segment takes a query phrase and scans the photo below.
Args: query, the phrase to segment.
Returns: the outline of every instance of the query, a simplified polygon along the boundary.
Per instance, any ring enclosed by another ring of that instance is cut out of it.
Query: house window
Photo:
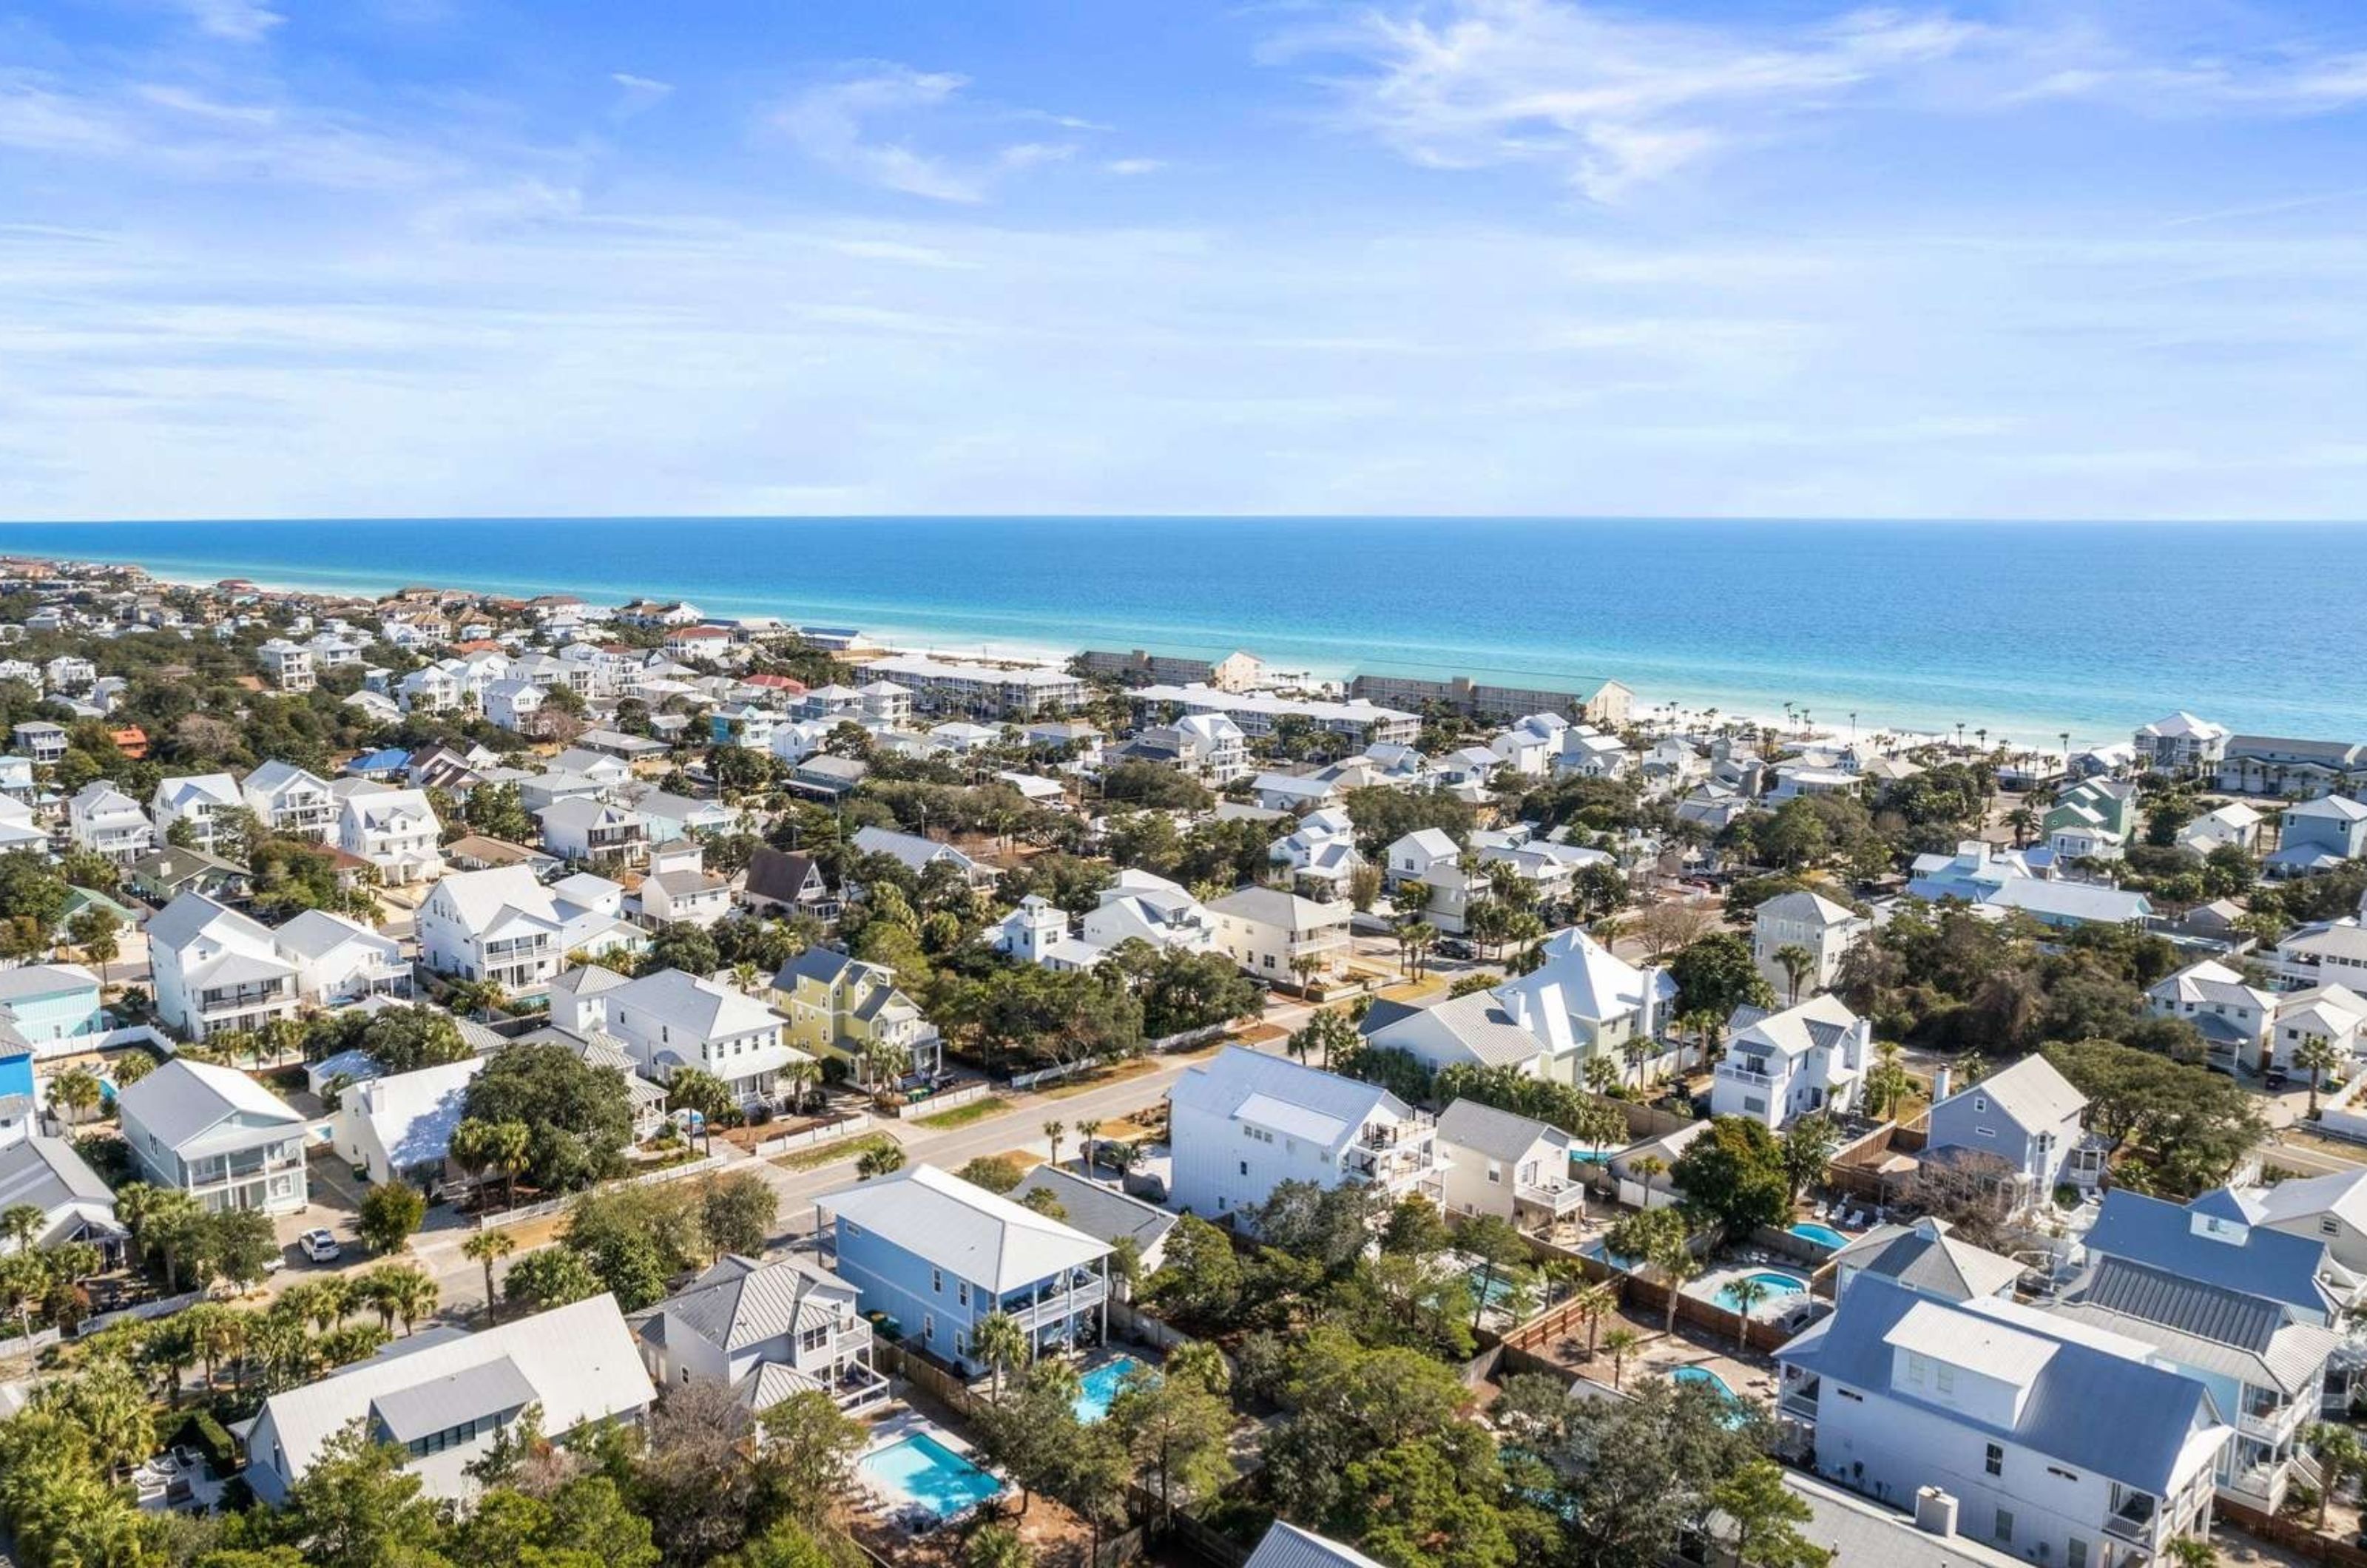
[[[1909,1351],[1907,1358],[1907,1382],[1919,1386],[1926,1382],[1929,1364],[1927,1358],[1920,1354]]]
[[[2330,1215],[2320,1218],[2318,1227],[2321,1234],[2329,1236],[2336,1236],[2339,1235],[2340,1228],[2339,1222],[2336,1217]]]
[[[1249,1173],[1248,1165],[1246,1161],[1239,1162],[1239,1174],[1245,1178]]]
[[[1954,1371],[1950,1364],[1939,1363],[1934,1366],[1934,1391],[1942,1395],[1953,1395]]]
[[[932,1268],[932,1292],[935,1294],[942,1294],[942,1274],[939,1269]]]
[[[923,1340],[934,1341],[934,1322],[933,1314],[924,1314],[923,1322]]]
[[[2013,1539],[2014,1517],[2011,1512],[2004,1508],[1998,1508],[1995,1515],[1994,1539],[2000,1544],[2010,1544]]]
[[[2073,1537],[2067,1541],[2065,1568],[2087,1568],[2088,1554],[2087,1544],[2083,1539]]]
[[[1489,1184],[1500,1185],[1501,1181],[1501,1168],[1498,1161],[1491,1160],[1487,1163],[1487,1179]]]
[[[1991,1476],[2001,1476],[2002,1471],[2003,1450],[1999,1445],[1993,1443],[1988,1443],[1985,1451],[1985,1472]]]
[[[957,1294],[959,1304],[966,1307],[969,1304],[969,1284],[966,1281],[957,1281]]]
[[[1977,1112],[1984,1112],[1989,1108],[1985,1096],[1976,1096],[1974,1102],[1974,1110]]]

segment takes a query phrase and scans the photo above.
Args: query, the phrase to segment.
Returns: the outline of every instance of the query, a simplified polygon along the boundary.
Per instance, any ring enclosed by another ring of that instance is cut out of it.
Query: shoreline
[[[1803,728],[1779,713],[1757,713],[1712,697],[1666,698],[1652,703],[1638,690],[1635,707],[1642,715],[1669,713],[1677,728],[1714,728],[1717,723],[1750,726],[1780,733],[1785,741],[1802,745],[1847,745],[1857,739],[1888,742],[1878,748],[1888,754],[1949,741],[1946,731],[1897,724],[1860,726],[1853,732],[1819,724]],[[1050,644],[996,641],[949,643],[924,628],[877,625],[859,627],[887,652],[1059,666],[1083,649]],[[270,594],[357,599],[376,603],[407,586],[476,594],[487,590],[457,583],[424,582],[414,579],[345,580],[335,584],[276,581],[237,572],[236,577]],[[139,561],[119,560],[87,564],[139,566],[155,582],[204,591],[227,579],[154,570]],[[2001,745],[2052,755],[2060,753],[2060,745],[1992,731]],[[1306,672],[1318,678],[1347,682],[1353,670],[1315,667]],[[1426,678],[1445,679],[1462,671],[1438,667],[1416,668]],[[1146,644],[1151,651],[1210,657],[1191,649]],[[780,605],[758,612],[796,625],[798,621]],[[523,596],[578,591],[547,584]]]
[[[777,595],[742,598],[639,588],[620,592],[613,583],[568,583],[560,572],[532,581],[498,577],[489,582],[444,581],[420,573],[318,572],[310,579],[260,576],[236,567],[191,562],[157,569],[130,552],[109,557],[54,550],[14,550],[0,528],[0,552],[102,566],[137,566],[158,583],[204,590],[234,577],[273,594],[377,601],[407,586],[526,599],[546,593],[572,593],[595,604],[620,603],[636,596],[687,599],[711,619],[770,616],[796,625],[851,625],[889,649],[948,658],[1059,665],[1087,646],[1215,659],[1239,646],[1257,651],[1257,637],[1189,638],[1131,633],[1071,647],[1040,637],[1009,637],[874,615],[858,605],[808,609]],[[1890,752],[1949,740],[1954,725],[1886,716],[1874,705],[1859,705],[1857,722],[1837,725],[1831,716],[1847,710],[1847,697],[1801,706],[1822,716],[1806,728],[1758,697],[1737,697],[1710,683],[1660,682],[1640,687],[1614,671],[1611,676],[1634,691],[1637,722],[1701,728],[1737,723],[1775,730],[1795,744],[1833,744],[1867,740]],[[1489,668],[1478,659],[1432,662],[1407,652],[1393,659],[1364,659],[1361,667],[1435,680],[1468,676],[1487,683],[1553,687],[1569,679],[1548,672]],[[2062,723],[2026,715],[1988,715],[1986,725],[1965,724],[1967,738],[1983,727],[1998,748],[2055,756],[2062,753]],[[1281,658],[1313,679],[1345,682],[1359,670],[1358,662],[1346,654],[1337,659]],[[2090,734],[2073,724],[2074,745],[2119,740],[2119,731]]]

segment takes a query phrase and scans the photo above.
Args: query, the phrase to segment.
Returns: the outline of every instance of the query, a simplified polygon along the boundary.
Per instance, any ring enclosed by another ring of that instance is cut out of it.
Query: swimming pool
[[[1077,1419],[1083,1424],[1093,1424],[1105,1417],[1115,1398],[1127,1378],[1143,1367],[1143,1363],[1129,1356],[1121,1355],[1091,1369],[1080,1379],[1080,1389],[1072,1406]]]
[[[1848,1245],[1850,1238],[1844,1234],[1830,1226],[1813,1222],[1801,1222],[1789,1226],[1789,1233],[1814,1243],[1837,1249]]]
[[[1711,1388],[1717,1393],[1730,1408],[1721,1419],[1721,1424],[1730,1428],[1739,1427],[1749,1419],[1749,1412],[1743,1402],[1717,1373],[1702,1366],[1683,1366],[1676,1369],[1669,1374],[1671,1382],[1681,1384],[1698,1384]]]
[[[866,1454],[856,1464],[859,1474],[896,1498],[925,1509],[941,1520],[950,1519],[1001,1494],[1002,1482],[923,1432]]]
[[[1795,1276],[1760,1269],[1742,1276],[1722,1286],[1714,1298],[1716,1304],[1730,1312],[1742,1312],[1742,1304],[1736,1293],[1736,1287],[1743,1278],[1754,1281],[1762,1288],[1752,1308],[1754,1313],[1777,1299],[1786,1296],[1807,1294],[1809,1288],[1807,1282]]]
[[[1642,1259],[1623,1257],[1611,1252],[1603,1240],[1589,1242],[1582,1249],[1584,1254],[1600,1259],[1623,1272],[1635,1273],[1642,1265]]]

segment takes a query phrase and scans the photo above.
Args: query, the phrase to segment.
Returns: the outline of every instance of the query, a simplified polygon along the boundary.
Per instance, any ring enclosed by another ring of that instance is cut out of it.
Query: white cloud
[[[1378,137],[1418,164],[1451,169],[1530,162],[1557,168],[1586,196],[1603,202],[1705,159],[1747,130],[1775,117],[1824,111],[1854,90],[1965,49],[1982,37],[1982,28],[1944,17],[1866,9],[1788,36],[1762,37],[1712,27],[1649,21],[1563,0],[1449,0],[1408,10],[1365,12],[1351,23],[1285,34],[1267,49],[1270,61],[1320,57],[1346,62],[1347,73],[1330,77],[1344,123]]]
[[[227,40],[244,43],[258,42],[285,22],[285,16],[256,0],[170,0],[176,8],[184,13],[200,32]]]
[[[1101,164],[1104,172],[1120,176],[1137,176],[1156,173],[1167,167],[1165,161],[1153,158],[1135,157],[1109,160]]]
[[[671,96],[674,90],[674,84],[639,74],[620,71],[610,73],[610,79],[620,90],[618,101],[612,112],[618,118],[629,118],[652,107]]]
[[[995,121],[1014,118],[1009,112],[983,109],[965,113],[960,97],[969,80],[956,73],[919,72],[902,64],[872,62],[850,77],[810,89],[773,112],[770,122],[810,159],[865,183],[946,203],[973,205],[986,201],[1003,177],[1072,159],[1079,149],[1073,143],[1029,141],[998,144],[986,131]],[[943,140],[965,139],[973,144],[957,152],[924,150],[915,133],[924,123]],[[1106,129],[1072,118],[1020,110],[1017,116],[1074,129]]]

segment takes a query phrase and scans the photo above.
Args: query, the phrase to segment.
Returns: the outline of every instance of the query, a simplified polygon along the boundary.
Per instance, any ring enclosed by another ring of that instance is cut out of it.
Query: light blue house
[[[2263,859],[2263,866],[2272,874],[2308,874],[2332,870],[2343,861],[2367,855],[2367,805],[2341,795],[2329,795],[2287,808],[2282,814],[2279,848]]]
[[[101,1012],[98,978],[88,970],[74,964],[33,964],[0,972],[0,1021],[39,1057],[56,1057],[96,1048],[108,1028]]]
[[[0,754],[0,793],[20,799],[28,797],[34,787],[34,764],[30,758],[14,754]]]
[[[0,1037],[0,1150],[26,1142],[33,1131],[38,1107],[30,1052]]]
[[[1105,1329],[1110,1245],[931,1166],[920,1165],[819,1198],[820,1231],[833,1252],[835,1271],[857,1288],[863,1311],[891,1318],[897,1337],[973,1377],[988,1370],[972,1353],[971,1332],[978,1322],[999,1310],[1014,1319],[1038,1352],[1096,1341]]]

